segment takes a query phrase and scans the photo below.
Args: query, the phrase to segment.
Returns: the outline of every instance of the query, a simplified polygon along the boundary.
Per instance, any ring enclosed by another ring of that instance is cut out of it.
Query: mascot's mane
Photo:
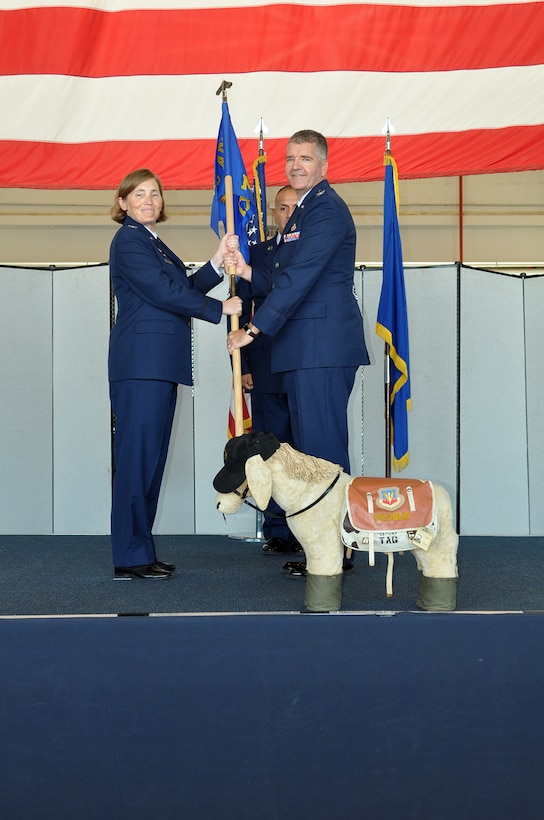
[[[317,482],[328,479],[331,480],[339,471],[343,471],[343,468],[323,459],[301,453],[293,449],[288,443],[282,443],[272,458],[278,458],[284,468],[287,475],[292,478],[297,478],[304,481],[311,482]]]

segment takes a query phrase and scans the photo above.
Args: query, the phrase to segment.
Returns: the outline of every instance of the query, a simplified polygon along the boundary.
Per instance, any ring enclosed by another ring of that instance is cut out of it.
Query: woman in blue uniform
[[[234,297],[221,301],[205,295],[222,280],[221,266],[227,237],[222,239],[212,259],[190,277],[183,262],[158,237],[155,227],[166,219],[161,181],[153,172],[144,168],[129,173],[119,185],[111,212],[112,219],[121,225],[112,242],[110,252],[110,273],[118,309],[110,337],[109,364],[110,399],[115,420],[113,489],[111,523],[112,552],[115,578],[167,579],[176,567],[157,558],[152,532],[167,455],[175,409],[178,383],[192,385],[191,356],[191,319],[196,318],[218,324],[223,315],[241,314],[241,299]]]

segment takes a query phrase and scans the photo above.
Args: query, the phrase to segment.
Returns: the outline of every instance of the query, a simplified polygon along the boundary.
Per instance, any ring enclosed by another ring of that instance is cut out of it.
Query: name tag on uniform
[[[300,231],[295,231],[284,235],[284,242],[290,242],[298,240],[300,237]]]

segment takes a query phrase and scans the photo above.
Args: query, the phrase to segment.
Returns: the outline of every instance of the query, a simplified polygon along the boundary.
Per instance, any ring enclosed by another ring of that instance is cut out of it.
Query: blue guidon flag
[[[387,153],[384,157],[385,171],[384,206],[383,262],[383,279],[377,317],[376,332],[389,347],[389,364],[391,419],[391,441],[393,449],[393,466],[396,471],[400,471],[406,467],[409,462],[408,431],[408,412],[411,408],[411,393],[410,384],[408,322],[401,241],[398,220],[397,170],[395,160]]]
[[[215,159],[214,180],[214,193],[211,212],[210,225],[219,237],[219,222],[222,222],[225,229],[227,228],[225,178],[231,176],[232,186],[234,213],[234,231],[239,237],[240,249],[246,261],[249,261],[249,245],[259,241],[258,220],[253,195],[231,120],[227,102],[222,102],[222,116],[218,136]]]
[[[254,195],[258,218],[259,234],[259,241],[264,241],[267,236],[267,206],[266,183],[265,172],[266,154],[262,153],[254,161],[253,165],[254,179]]]

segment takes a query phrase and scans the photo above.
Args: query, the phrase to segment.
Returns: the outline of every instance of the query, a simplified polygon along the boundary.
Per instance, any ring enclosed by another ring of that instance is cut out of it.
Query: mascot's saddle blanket
[[[388,553],[419,548],[427,550],[437,533],[438,523],[432,482],[412,479],[368,478],[360,477],[352,480],[347,486],[342,514],[341,537],[345,547],[369,552],[369,564],[374,565],[374,551]]]

